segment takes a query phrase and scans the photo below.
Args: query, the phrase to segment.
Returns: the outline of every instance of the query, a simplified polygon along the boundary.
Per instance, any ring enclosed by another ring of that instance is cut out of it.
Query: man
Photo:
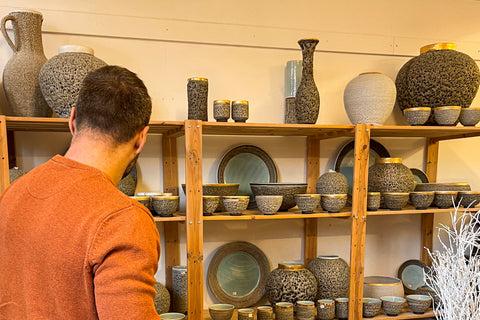
[[[16,320],[33,319],[117,319],[134,320],[159,319],[154,307],[154,284],[160,251],[159,236],[152,216],[146,208],[119,191],[116,186],[134,163],[145,143],[151,111],[151,101],[144,83],[133,73],[118,66],[106,66],[91,73],[85,78],[76,106],[72,111],[68,126],[73,136],[70,147],[64,156],[57,155],[13,183],[0,198],[0,319]]]

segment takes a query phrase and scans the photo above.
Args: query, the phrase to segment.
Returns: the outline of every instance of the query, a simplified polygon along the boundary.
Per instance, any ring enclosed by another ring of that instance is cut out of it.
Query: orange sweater
[[[0,320],[48,319],[52,320],[83,319],[109,319],[142,320],[159,319],[154,307],[154,275],[157,269],[160,251],[159,236],[152,216],[145,207],[118,191],[112,180],[99,170],[58,155],[14,182],[0,198]]]

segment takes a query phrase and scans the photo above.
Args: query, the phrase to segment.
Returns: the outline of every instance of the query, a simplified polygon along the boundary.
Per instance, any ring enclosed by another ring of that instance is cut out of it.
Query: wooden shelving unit
[[[306,264],[317,256],[317,219],[330,218],[350,219],[351,223],[350,288],[349,319],[362,319],[362,306],[366,225],[368,216],[376,216],[406,214],[420,214],[422,218],[422,247],[432,248],[433,222],[434,214],[440,212],[449,212],[450,209],[429,208],[425,210],[417,210],[410,208],[398,211],[383,210],[371,212],[366,210],[369,146],[371,137],[425,137],[426,163],[426,173],[431,183],[436,181],[439,141],[480,136],[480,127],[431,127],[348,125],[255,124],[247,123],[223,123],[203,122],[196,120],[186,120],[185,122],[151,121],[149,134],[162,134],[164,191],[178,194],[177,138],[185,134],[186,164],[185,168],[186,186],[189,198],[186,204],[186,213],[177,213],[174,217],[154,219],[164,224],[165,246],[162,251],[165,255],[166,287],[171,289],[171,268],[180,263],[178,223],[185,223],[187,240],[188,294],[188,314],[190,319],[204,319],[207,306],[203,306],[203,222],[229,220],[301,219],[304,223],[304,258]],[[305,160],[307,176],[307,192],[314,193],[316,182],[320,174],[320,140],[342,137],[349,137],[355,139],[354,156],[354,175],[352,201],[352,207],[335,214],[320,211],[312,214],[302,214],[297,209],[271,216],[263,215],[257,211],[248,211],[239,217],[221,213],[206,217],[202,216],[202,152],[204,135],[281,136],[305,137],[307,149]],[[68,123],[67,119],[39,118],[25,118],[0,116],[0,147],[2,152],[0,174],[0,193],[9,185],[8,142],[8,132],[23,131],[68,132]],[[396,317],[378,316],[372,319],[412,319],[433,316],[432,312],[422,315],[415,315],[407,311]],[[421,256],[423,261],[428,262],[427,254],[422,249]]]

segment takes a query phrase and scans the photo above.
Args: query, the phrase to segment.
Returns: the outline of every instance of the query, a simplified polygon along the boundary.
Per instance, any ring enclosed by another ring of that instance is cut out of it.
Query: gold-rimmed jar
[[[188,119],[200,120],[204,121],[208,121],[208,111],[207,107],[208,93],[208,79],[201,77],[192,77],[188,79],[187,87],[188,109]]]
[[[214,100],[213,105],[213,111],[214,119],[218,122],[227,122],[230,117],[230,107],[231,101],[229,100]]]
[[[438,107],[434,108],[434,118],[437,124],[443,126],[452,126],[456,124],[461,112],[462,107],[460,106],[440,106],[442,107]]]
[[[381,197],[381,193],[379,192],[367,192],[367,210],[370,211],[377,211],[380,206]]]
[[[403,110],[403,113],[406,120],[410,125],[415,126],[420,126],[426,123],[428,120],[431,114],[431,108],[427,107],[414,107],[412,108],[407,108]]]
[[[249,117],[249,102],[245,100],[234,100],[236,101],[232,101],[232,118],[235,122],[244,123]]]

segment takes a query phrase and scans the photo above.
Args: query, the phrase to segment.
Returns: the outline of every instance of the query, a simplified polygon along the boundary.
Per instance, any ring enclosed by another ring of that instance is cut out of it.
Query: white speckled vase
[[[187,286],[188,282],[187,275],[187,266],[176,266],[172,268],[173,297],[172,310],[181,313],[186,314],[188,309],[187,292]]]
[[[390,115],[392,113],[396,97],[396,88],[394,82],[387,76],[378,72],[363,73],[350,81],[347,85],[344,91],[344,105],[348,116],[352,124],[365,124],[382,125]]]

